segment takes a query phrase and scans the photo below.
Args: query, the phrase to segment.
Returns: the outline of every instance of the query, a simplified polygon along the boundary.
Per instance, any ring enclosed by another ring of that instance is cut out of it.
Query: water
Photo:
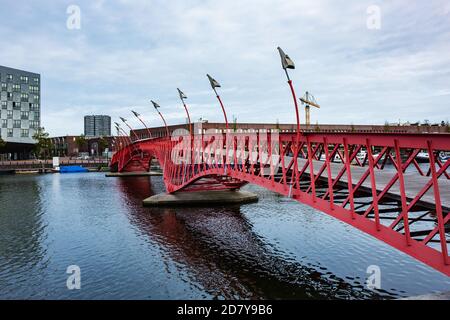
[[[161,177],[141,178],[106,178],[100,173],[76,174],[20,175],[0,177],[0,298],[53,299],[223,299],[243,298],[362,299],[385,299],[450,290],[450,279],[415,260],[360,232],[320,212],[253,185],[244,188],[260,195],[260,202],[237,207],[159,209],[143,208],[140,203],[143,198],[164,190]],[[381,290],[372,291],[365,287],[368,265],[378,265],[381,269]],[[68,290],[66,286],[68,265],[78,265],[81,269],[81,290]]]

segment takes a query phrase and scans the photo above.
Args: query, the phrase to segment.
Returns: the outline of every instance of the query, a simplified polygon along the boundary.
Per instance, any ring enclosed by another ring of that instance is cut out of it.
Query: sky
[[[193,120],[224,121],[220,107],[206,77],[207,72],[222,85],[218,90],[230,119],[236,118],[237,122],[294,123],[295,109],[276,48],[280,46],[295,61],[296,69],[289,72],[299,97],[307,90],[314,95],[321,108],[312,110],[311,123],[362,124],[382,124],[386,122],[423,121],[437,122],[450,120],[450,0],[408,1],[323,0],[309,1],[292,0],[162,1],[143,0],[31,1],[0,0],[0,65],[41,73],[42,126],[53,136],[83,133],[83,116],[89,114],[108,114],[117,122],[119,115],[128,119],[131,126],[141,127],[129,110],[136,110],[150,126],[161,126],[161,121],[150,103],[150,99],[157,101],[169,124],[186,123],[186,116],[177,93],[177,86],[188,96],[187,103]],[[74,6],[79,9],[79,18],[73,10]],[[304,123],[304,113],[302,108],[300,121]]]

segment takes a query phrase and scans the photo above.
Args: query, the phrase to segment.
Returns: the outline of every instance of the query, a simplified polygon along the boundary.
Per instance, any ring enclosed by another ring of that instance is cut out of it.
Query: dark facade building
[[[24,159],[28,158],[35,143],[32,137],[36,131],[41,125],[40,79],[40,75],[36,73],[0,66],[0,137],[6,142],[6,146],[0,150],[0,154],[6,155],[11,159]]]
[[[84,135],[87,137],[92,137],[111,136],[111,117],[106,115],[89,115],[84,117]]]

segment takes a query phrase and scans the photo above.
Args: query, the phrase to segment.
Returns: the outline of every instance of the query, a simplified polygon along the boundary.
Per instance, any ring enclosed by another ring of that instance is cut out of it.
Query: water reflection
[[[349,283],[323,268],[315,269],[277,255],[274,249],[257,234],[253,232],[251,223],[242,215],[239,207],[201,208],[182,208],[178,209],[158,208],[140,208],[141,200],[155,193],[148,178],[119,179],[118,185],[121,191],[130,202],[134,202],[130,207],[129,218],[133,225],[137,226],[141,232],[159,244],[169,258],[176,261],[180,273],[187,271],[190,282],[197,283],[207,292],[217,298],[293,298],[297,299],[314,298],[381,298],[380,294],[365,289],[361,283]]]
[[[0,180],[0,286],[2,295],[10,295],[20,297],[27,289],[19,285],[28,279],[28,274],[38,274],[47,267],[46,248],[43,244],[46,236],[46,223],[43,217],[44,212],[41,195],[42,187],[38,181],[19,177],[14,178],[8,177],[3,177]],[[43,279],[37,275],[29,285],[38,287]],[[9,200],[14,198],[14,202]]]

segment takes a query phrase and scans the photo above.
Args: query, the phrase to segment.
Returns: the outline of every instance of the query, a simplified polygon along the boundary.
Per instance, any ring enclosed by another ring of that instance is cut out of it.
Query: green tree
[[[38,128],[33,136],[33,138],[36,142],[34,149],[35,156],[39,159],[43,157],[44,159],[50,154],[52,147],[51,139],[49,137],[49,133],[45,132],[45,128],[41,127],[39,128]]]
[[[6,141],[4,141],[0,136],[0,149],[4,148],[6,145]]]
[[[80,152],[86,148],[88,144],[87,140],[84,135],[81,135],[75,138],[75,142],[77,146],[78,150],[78,152]]]

